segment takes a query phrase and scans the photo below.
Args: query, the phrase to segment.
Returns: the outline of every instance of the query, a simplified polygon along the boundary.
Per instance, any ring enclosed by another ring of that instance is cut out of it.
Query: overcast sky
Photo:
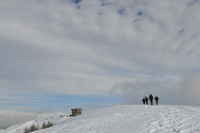
[[[4,0],[0,0],[0,110],[6,110],[22,112],[63,112],[70,113],[72,107],[81,107],[87,111],[94,109],[122,104],[141,104],[141,99],[151,93],[160,97],[160,103],[165,104],[196,105],[200,105],[198,98],[200,93],[200,25],[200,1],[196,0],[98,0]]]

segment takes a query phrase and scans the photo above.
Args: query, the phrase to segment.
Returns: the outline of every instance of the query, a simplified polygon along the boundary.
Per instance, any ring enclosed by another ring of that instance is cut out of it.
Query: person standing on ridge
[[[148,105],[148,100],[149,100],[145,95],[146,105]]]
[[[156,102],[156,106],[158,106],[158,102],[159,98],[156,96],[155,98]]]
[[[145,105],[145,101],[146,101],[144,97],[142,100],[143,101],[143,105]]]
[[[152,106],[153,104],[153,97],[151,93],[149,97],[151,104]]]

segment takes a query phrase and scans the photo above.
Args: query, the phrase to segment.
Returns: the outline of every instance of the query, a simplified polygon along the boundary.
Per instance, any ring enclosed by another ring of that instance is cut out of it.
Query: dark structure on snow
[[[72,114],[69,116],[76,116],[82,114],[82,108],[72,108],[71,111],[72,109]]]

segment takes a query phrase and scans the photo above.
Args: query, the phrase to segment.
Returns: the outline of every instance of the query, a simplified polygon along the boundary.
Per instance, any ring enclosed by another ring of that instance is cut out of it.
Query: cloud
[[[48,113],[28,113],[13,111],[5,110],[1,110],[0,113],[0,118],[1,116],[0,122],[0,126],[3,127],[7,127],[11,126],[24,122],[36,119],[46,118],[54,116],[57,116],[64,113],[56,113],[52,114]]]
[[[111,90],[110,93],[112,95],[122,96],[124,100],[124,104],[141,104],[141,99],[146,96],[147,96],[148,98],[149,94],[153,94],[154,98],[156,95],[161,98],[160,99],[160,104],[171,104],[184,105],[199,106],[200,104],[199,99],[198,101],[198,96],[200,92],[199,88],[200,84],[199,82],[200,78],[200,74],[199,73],[195,74],[185,75],[181,78],[175,78],[177,79],[169,78],[166,80],[160,80],[150,79],[134,81],[126,81],[117,83],[113,85]]]
[[[132,81],[126,82],[122,82],[115,84],[112,88],[110,92],[111,95],[122,95],[124,99],[124,104],[141,104],[142,102],[142,98],[146,96],[147,96],[148,98],[151,93],[154,97],[157,96],[160,98],[160,104],[183,104],[183,102],[181,100],[181,96],[179,88],[179,85],[176,80],[168,79],[169,80],[160,81],[162,80],[147,79],[149,80],[145,80],[141,81],[139,80],[135,82],[130,82]]]
[[[189,75],[184,77],[180,87],[183,100],[184,100],[185,104],[190,105],[198,105],[198,106],[200,105],[200,101],[198,100],[199,98],[198,99],[200,92],[200,88],[199,90],[200,85],[199,81],[200,79],[200,75],[199,73],[197,74]]]
[[[167,94],[170,95],[175,91],[170,87],[166,87],[168,83],[168,77],[180,79],[174,81],[176,85],[181,81],[182,75],[190,73],[195,69],[199,73],[199,59],[200,55],[199,38],[199,19],[199,2],[187,0],[183,1],[155,1],[137,0],[131,1],[109,0],[95,0],[91,1],[85,0],[74,0],[59,1],[53,0],[43,1],[37,0],[29,2],[21,0],[12,0],[10,1],[2,1],[0,5],[1,10],[0,15],[1,19],[0,26],[0,88],[1,92],[0,97],[5,99],[12,94],[16,94],[12,99],[23,99],[22,94],[38,94],[55,93],[71,95],[107,95],[113,86],[125,88],[135,87],[135,91],[144,95],[145,90],[139,89],[146,85],[166,89],[160,96],[166,97],[165,103],[170,103]],[[155,90],[152,88],[155,92],[160,92],[160,90]]]

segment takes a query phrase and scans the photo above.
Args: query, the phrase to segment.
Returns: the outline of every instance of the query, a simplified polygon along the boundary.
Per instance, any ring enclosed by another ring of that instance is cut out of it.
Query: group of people
[[[148,99],[146,96],[142,99],[144,106],[145,104],[148,105],[148,101],[150,100],[150,104],[153,105],[153,95],[151,93]],[[159,99],[156,95],[155,97],[156,104],[158,107],[158,103]]]

